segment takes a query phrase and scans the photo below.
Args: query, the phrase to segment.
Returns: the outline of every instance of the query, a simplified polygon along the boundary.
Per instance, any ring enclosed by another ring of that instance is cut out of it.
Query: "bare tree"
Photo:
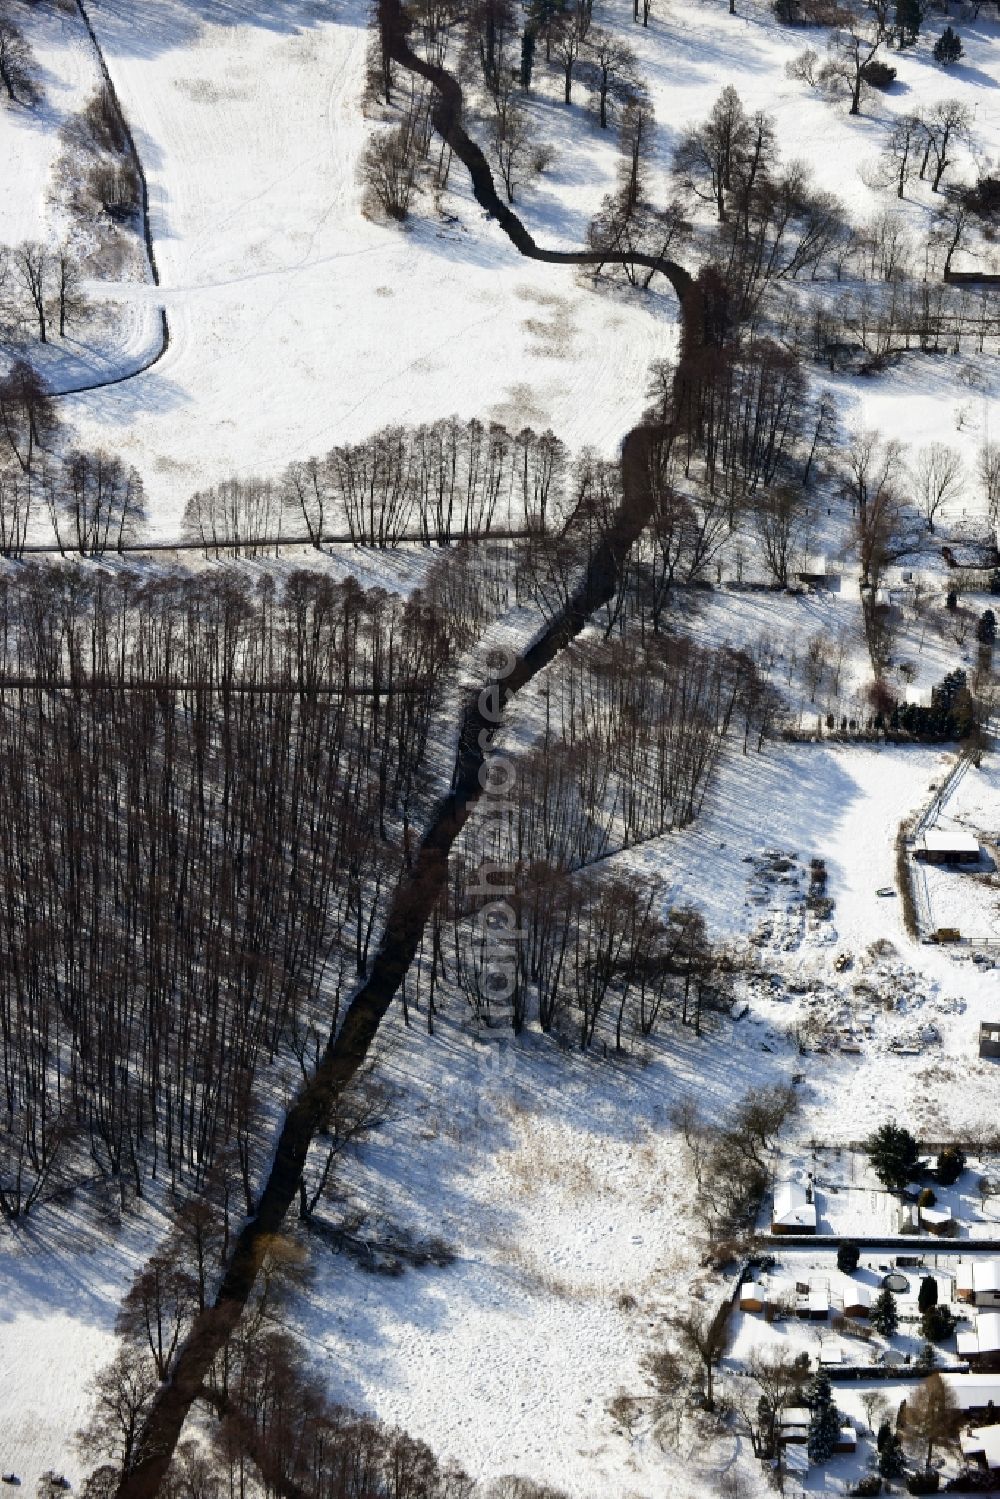
[[[720,223],[726,220],[726,196],[733,186],[738,161],[751,144],[753,137],[752,127],[736,91],[730,84],[722,90],[705,125],[688,129],[682,134],[674,152],[673,169],[684,185],[700,197],[714,203]]]
[[[987,441],[979,447],[976,462],[977,474],[986,503],[990,524],[995,532],[1000,524],[1000,445]]]
[[[674,1320],[672,1326],[683,1353],[699,1368],[703,1376],[705,1405],[708,1410],[713,1410],[715,1405],[714,1392],[715,1374],[726,1348],[728,1337],[727,1307],[723,1306],[716,1314],[706,1309],[694,1308]]]
[[[36,80],[36,61],[30,45],[20,29],[9,15],[0,13],[0,82],[3,86],[10,102],[30,106],[39,103],[43,94]]]
[[[489,144],[503,182],[508,202],[512,203],[531,157],[531,134],[529,117],[519,98],[512,79],[502,75],[490,96],[491,106]]]
[[[609,125],[609,103],[624,102],[635,94],[639,84],[635,54],[628,42],[601,28],[592,28],[587,36],[584,53],[589,65],[589,71],[599,103],[599,123],[603,130]]]
[[[82,275],[79,261],[66,244],[61,244],[55,252],[55,290],[58,312],[58,330],[60,338],[65,338],[70,320],[83,316],[87,306],[82,290]]]
[[[361,160],[361,171],[366,209],[370,213],[380,210],[388,217],[402,223],[407,218],[416,185],[417,155],[412,133],[404,123],[387,130],[379,130],[365,148]]]
[[[14,257],[15,270],[28,297],[36,318],[39,338],[42,343],[47,343],[47,310],[49,290],[49,276],[51,267],[49,251],[44,246],[36,242],[27,242],[17,247]]]
[[[915,113],[897,116],[887,139],[883,154],[887,177],[895,183],[897,196],[902,200],[908,182],[917,174],[921,143],[925,145],[923,123],[920,115]]]
[[[958,452],[944,443],[933,442],[920,450],[912,471],[914,491],[919,509],[927,521],[928,530],[933,531],[935,519],[941,508],[959,499],[964,483],[964,473],[962,461]]]
[[[853,20],[832,33],[829,42],[829,56],[819,73],[820,81],[833,88],[841,87],[850,95],[850,115],[860,115],[861,101],[866,87],[865,72],[891,34],[884,21],[876,13],[868,20]]]
[[[112,1455],[123,1471],[127,1470],[135,1453],[137,1441],[159,1383],[150,1360],[134,1346],[127,1345],[121,1348],[111,1364],[99,1372],[93,1383],[94,1408],[88,1423],[77,1433],[77,1447],[87,1461],[99,1455]]]
[[[908,1397],[903,1432],[904,1442],[911,1451],[922,1457],[925,1471],[930,1471],[935,1449],[953,1450],[956,1446],[961,1422],[961,1414],[951,1390],[939,1374],[932,1374]]]
[[[953,163],[955,144],[968,143],[971,131],[972,115],[968,107],[958,99],[941,100],[922,116],[922,123],[925,145],[920,171],[922,180],[929,171],[933,191],[937,193],[945,173]]]

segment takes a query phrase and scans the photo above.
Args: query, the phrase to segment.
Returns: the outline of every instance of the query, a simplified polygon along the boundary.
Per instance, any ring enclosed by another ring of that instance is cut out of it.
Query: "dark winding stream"
[[[236,1326],[253,1288],[270,1236],[277,1232],[295,1198],[311,1142],[327,1113],[330,1099],[349,1083],[363,1063],[418,948],[423,930],[446,879],[449,852],[482,793],[479,776],[484,760],[479,731],[488,743],[496,724],[480,712],[478,689],[466,703],[450,793],[442,802],[390,904],[384,935],[368,975],[357,991],[338,1030],[330,1036],[318,1068],[293,1099],[281,1129],[273,1164],[254,1215],[238,1236],[214,1304],[199,1317],[176,1360],[170,1380],[159,1391],[143,1431],[131,1469],[121,1480],[117,1499],[154,1499],[164,1478],[187,1415],[214,1360]],[[432,82],[438,94],[432,117],[435,128],[468,169],[477,201],[490,213],[522,255],[547,263],[583,265],[633,262],[664,273],[675,288],[689,334],[700,328],[700,290],[681,266],[652,256],[565,252],[542,249],[498,194],[486,158],[462,126],[462,87],[446,72],[421,60],[410,50],[400,0],[379,0],[379,18],[385,46],[394,61]],[[613,597],[622,564],[648,521],[652,501],[648,460],[666,429],[645,423],[630,430],[622,444],[623,503],[591,558],[577,593],[500,685],[500,702],[505,704],[573,639],[596,609]]]

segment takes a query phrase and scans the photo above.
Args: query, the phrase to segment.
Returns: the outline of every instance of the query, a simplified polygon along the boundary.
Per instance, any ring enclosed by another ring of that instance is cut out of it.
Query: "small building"
[[[913,856],[918,861],[936,864],[976,864],[980,858],[980,845],[977,838],[961,830],[947,830],[935,827],[922,834],[916,843]]]
[[[853,1426],[845,1425],[840,1428],[838,1437],[833,1449],[835,1453],[855,1453],[857,1446],[857,1434]]]
[[[810,1200],[810,1194],[800,1182],[784,1182],[775,1186],[771,1228],[772,1234],[815,1234],[817,1227],[816,1204]]]
[[[856,1318],[869,1317],[872,1303],[872,1296],[870,1288],[863,1284],[852,1282],[845,1288],[843,1298],[843,1309],[846,1316]]]
[[[1000,1057],[1000,1021],[996,1022],[980,1022],[979,1056],[995,1058]]]
[[[800,1311],[800,1315],[814,1321],[827,1320],[830,1313],[830,1294],[827,1288],[810,1286],[809,1290]]]
[[[977,1463],[981,1468],[993,1471],[1000,1469],[1000,1424],[981,1428],[972,1428],[961,1438],[961,1447],[963,1455],[966,1459]]]
[[[934,1207],[918,1207],[920,1225],[935,1236],[951,1236],[955,1231],[955,1225],[950,1207],[932,1206]]]
[[[941,1376],[951,1392],[959,1409],[968,1416],[982,1418],[989,1422],[1000,1420],[1000,1375],[964,1374],[945,1374]]]
[[[778,1440],[781,1445],[790,1444],[805,1444],[808,1439],[811,1412],[808,1407],[787,1407],[781,1416],[778,1429]]]
[[[1000,1311],[985,1311],[978,1314],[973,1329],[959,1332],[956,1339],[958,1356],[968,1362],[972,1371],[1000,1372]]]
[[[955,1282],[956,1300],[976,1306],[1000,1308],[1000,1258],[990,1258],[979,1260],[964,1260],[956,1267]]]
[[[748,1280],[741,1285],[740,1290],[739,1303],[742,1311],[755,1313],[762,1312],[765,1306],[766,1294],[764,1286],[759,1282]]]

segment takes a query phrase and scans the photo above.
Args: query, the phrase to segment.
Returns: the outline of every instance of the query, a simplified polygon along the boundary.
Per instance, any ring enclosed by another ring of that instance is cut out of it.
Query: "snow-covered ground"
[[[621,1060],[581,1057],[533,1035],[518,1044],[474,1038],[452,1014],[428,1037],[420,1014],[390,1021],[383,1068],[400,1093],[396,1115],[365,1148],[350,1185],[373,1223],[444,1237],[457,1256],[450,1266],[378,1278],[318,1247],[313,1281],[292,1310],[334,1395],[398,1422],[485,1478],[516,1469],[580,1495],[705,1495],[732,1460],[752,1466],[731,1439],[678,1453],[616,1433],[605,1406],[618,1389],[642,1387],[641,1358],[668,1337],[663,1318],[699,1294],[714,1306],[723,1288],[703,1274],[671,1104],[691,1094],[718,1119],[749,1086],[799,1076],[802,1107],[787,1148],[804,1162],[811,1142],[858,1138],[889,1117],[934,1138],[973,1130],[997,1114],[1000,1069],[977,1056],[978,1022],[1000,1015],[997,973],[907,938],[898,899],[875,893],[895,883],[895,835],[952,765],[952,749],[800,745],[744,755],[729,746],[701,819],[610,862],[657,877],[663,904],[689,900],[704,910],[712,936],[751,947],[765,977],[748,985],[745,1017],[716,1021],[702,1040],[679,1030]],[[389,423],[459,414],[552,428],[574,449],[591,442],[609,455],[643,408],[646,367],[675,347],[675,308],[664,292],[596,290],[569,269],[527,263],[476,207],[456,166],[440,218],[426,202],[405,231],[363,219],[355,168],[369,129],[360,107],[367,36],[364,4],[292,0],[261,15],[251,0],[92,0],[92,14],[148,172],[161,289],[134,283],[108,291],[133,327],[147,330],[162,299],[172,336],[167,356],[140,379],[62,403],[77,436],[112,448],[143,471],[156,532],[173,536],[189,492],[238,472],[267,471]],[[899,58],[900,83],[856,120],[784,77],[785,61],[819,36],[779,28],[763,5],[677,0],[644,30],[631,26],[629,6],[599,17],[634,41],[658,111],[660,172],[683,125],[704,118],[723,84],[735,81],[747,107],[774,111],[785,156],[802,155],[858,216],[887,204],[865,181],[893,112],[956,94],[977,103],[976,135],[984,160],[1000,152],[998,26],[986,17],[961,25],[968,60],[946,74],[929,61],[929,41]],[[155,1235],[152,1216],[114,1236],[48,1211],[22,1236],[0,1231],[0,1467],[31,1483],[48,1466],[79,1476],[71,1446],[90,1375],[108,1352],[118,1299]],[[691,627],[706,642],[744,646],[768,635],[804,724],[833,702],[829,682],[811,700],[802,678],[804,644],[821,630],[844,642],[842,697],[860,694],[870,676],[860,631],[856,569],[845,565],[840,592],[794,597],[715,590]],[[846,424],[960,447],[968,467],[988,427],[998,362],[915,357],[871,380],[832,380]],[[72,19],[39,7],[36,36],[54,114],[35,124],[0,110],[0,150],[15,169],[0,212],[0,241],[11,242],[46,226],[39,184],[54,161],[54,124],[94,87],[94,64]],[[545,243],[577,247],[614,173],[614,145],[580,101],[567,113],[541,74],[532,110],[558,155],[518,206]],[[942,926],[969,912],[996,929],[997,892],[984,875],[927,870],[929,898]],[[899,647],[922,692],[972,651],[908,620]],[[946,815],[996,841],[999,785],[991,762],[966,776]],[[411,587],[420,561],[366,556],[345,562],[366,581]],[[832,914],[813,919],[802,902],[811,858],[825,860]],[[848,520],[835,503],[821,539],[835,557],[847,547]],[[982,519],[972,483],[950,520]],[[927,193],[901,208],[919,232],[928,216]],[[790,860],[795,879],[771,878],[774,855]],[[853,1047],[815,1049],[831,1027]]]

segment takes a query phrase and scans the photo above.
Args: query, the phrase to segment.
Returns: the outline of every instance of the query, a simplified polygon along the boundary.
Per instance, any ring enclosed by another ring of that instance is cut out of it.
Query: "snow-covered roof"
[[[967,1435],[963,1436],[961,1444],[963,1453],[966,1457],[982,1455],[989,1469],[1000,1469],[1000,1426],[990,1426],[983,1428],[972,1428]]]
[[[920,843],[927,851],[945,853],[951,852],[960,853],[979,853],[980,846],[978,838],[961,830],[946,830],[939,828],[930,828],[922,836]]]
[[[809,1426],[811,1418],[811,1410],[807,1407],[787,1407],[781,1417],[780,1425],[782,1429],[789,1427]]]
[[[840,1445],[845,1446],[849,1444],[852,1448],[856,1447],[857,1441],[857,1434],[854,1427],[850,1425],[845,1425],[840,1428]]]
[[[942,1374],[942,1378],[951,1391],[959,1408],[963,1410],[987,1407],[991,1402],[1000,1408],[1000,1375],[974,1374]]]
[[[963,1262],[958,1271],[957,1282],[960,1289],[973,1291],[978,1294],[1000,1293],[1000,1259],[992,1258],[973,1262]]]
[[[872,1291],[867,1285],[850,1280],[843,1290],[843,1299],[845,1307],[852,1306],[869,1308],[872,1303]]]
[[[787,1472],[807,1473],[809,1468],[808,1450],[804,1447],[788,1447],[785,1453],[785,1467]]]
[[[979,1312],[973,1329],[960,1331],[956,1337],[956,1348],[960,1357],[976,1356],[1000,1351],[1000,1312]]]
[[[978,1338],[978,1346],[980,1354],[1000,1351],[1000,1312],[989,1311],[979,1313],[976,1319],[976,1331]]]
[[[810,1313],[825,1313],[829,1311],[830,1305],[830,1296],[828,1290],[821,1288],[810,1288],[807,1300]]]
[[[775,1187],[774,1198],[773,1223],[785,1227],[816,1228],[816,1205],[808,1201],[805,1187],[800,1182],[782,1182]]]
[[[921,1207],[919,1211],[924,1222],[930,1225],[941,1225],[952,1220],[952,1212],[950,1207]]]

